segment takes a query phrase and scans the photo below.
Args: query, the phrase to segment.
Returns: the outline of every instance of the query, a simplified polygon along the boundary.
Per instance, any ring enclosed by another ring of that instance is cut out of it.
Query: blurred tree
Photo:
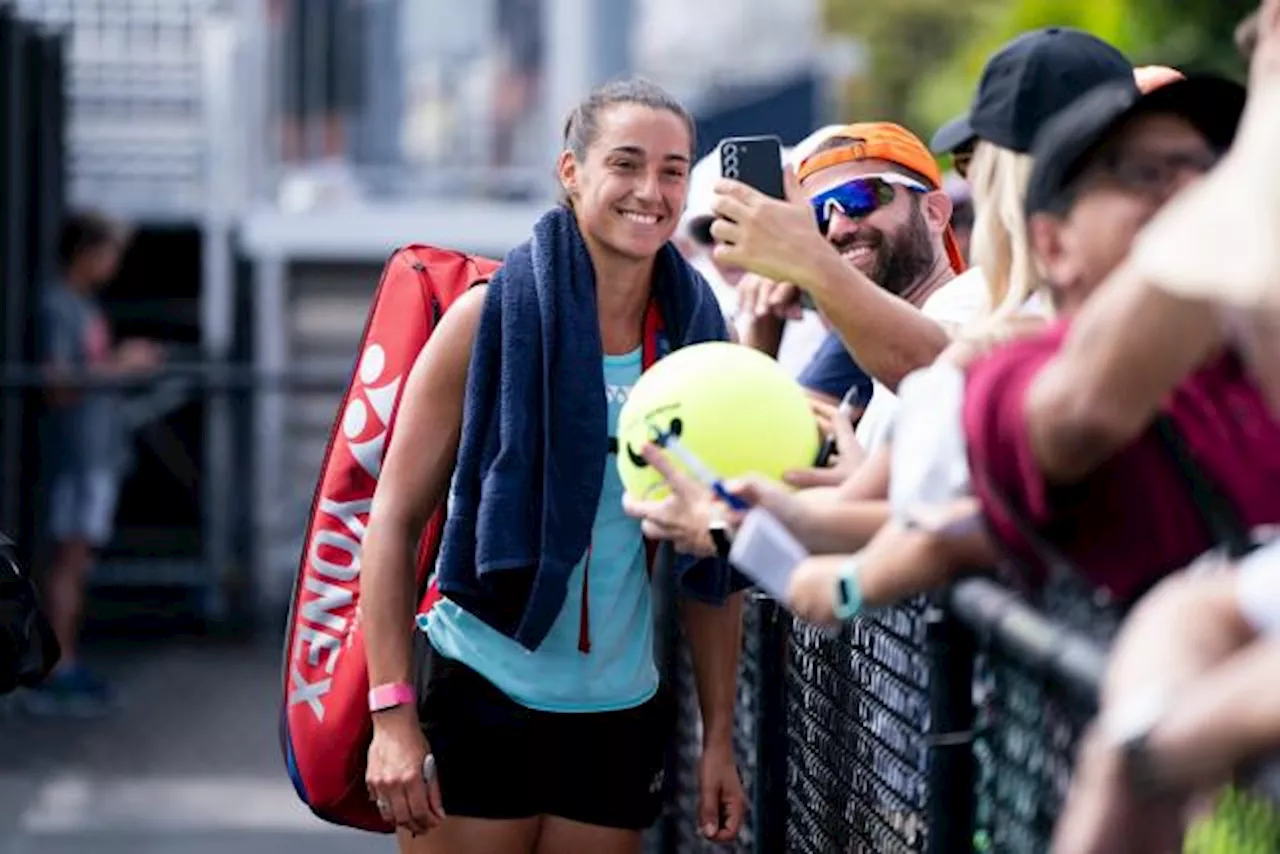
[[[1242,77],[1245,70],[1234,49],[1232,34],[1238,21],[1259,5],[1257,0],[993,0],[901,0],[875,4],[862,0],[825,0],[829,29],[856,38],[865,45],[870,59],[866,75],[848,84],[844,93],[842,119],[885,118],[900,121],[924,135],[966,108],[983,66],[990,55],[1012,37],[1026,30],[1050,25],[1073,26],[1093,33],[1119,47],[1136,64],[1157,63]]]
[[[843,95],[844,114],[839,119],[848,121],[882,119],[898,121],[917,129],[922,119],[915,96],[920,81],[952,62],[991,7],[1002,5],[1006,0],[896,0],[892,2],[872,3],[861,0],[826,0],[826,17],[829,30],[854,37],[864,45],[868,57],[867,74],[849,83]]]
[[[1143,61],[1172,65],[1190,71],[1212,71],[1243,80],[1247,70],[1233,43],[1233,32],[1239,21],[1259,6],[1258,0],[1127,0],[1135,16],[1145,21],[1148,34],[1145,43],[1134,48],[1141,51]]]

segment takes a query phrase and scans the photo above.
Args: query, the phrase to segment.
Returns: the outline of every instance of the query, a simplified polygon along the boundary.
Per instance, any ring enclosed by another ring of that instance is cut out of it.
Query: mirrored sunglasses
[[[866,217],[894,200],[897,187],[903,187],[913,192],[926,193],[930,191],[929,187],[909,177],[893,172],[858,177],[814,197],[811,201],[821,232],[826,234],[833,216],[837,213],[855,219]]]

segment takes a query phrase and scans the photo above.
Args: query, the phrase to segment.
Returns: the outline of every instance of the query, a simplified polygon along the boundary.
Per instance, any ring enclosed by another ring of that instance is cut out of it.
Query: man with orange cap
[[[862,367],[877,381],[871,403],[858,426],[858,441],[869,452],[885,438],[895,403],[892,391],[907,373],[930,364],[948,343],[951,331],[977,318],[985,308],[986,293],[979,287],[963,289],[950,286],[966,265],[949,224],[952,210],[936,161],[916,135],[895,124],[874,121],[841,127],[799,165],[798,176],[788,175],[788,201],[776,201],[736,181],[721,181],[713,209],[719,220],[712,226],[717,258],[779,282],[788,282],[810,293]]]

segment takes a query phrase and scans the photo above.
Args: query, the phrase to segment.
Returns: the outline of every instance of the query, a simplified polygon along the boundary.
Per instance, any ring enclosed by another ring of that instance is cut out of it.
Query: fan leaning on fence
[[[1144,96],[1121,84],[1098,88],[1046,126],[1037,143],[1027,202],[1033,250],[1061,319],[1050,328],[985,352],[972,342],[961,342],[939,365],[908,379],[903,390],[903,414],[895,428],[890,496],[896,518],[854,559],[816,558],[798,570],[793,585],[802,614],[830,619],[835,577],[852,578],[867,604],[890,601],[945,584],[957,569],[983,567],[1000,551],[1023,569],[1015,580],[1035,583],[1066,567],[1108,593],[1123,609],[1152,584],[1222,540],[1203,524],[1192,487],[1201,475],[1218,484],[1251,526],[1280,520],[1280,498],[1268,489],[1269,479],[1280,472],[1279,429],[1268,417],[1261,397],[1230,350],[1211,355],[1203,366],[1141,387],[1130,372],[1174,360],[1157,344],[1167,327],[1144,327],[1141,321],[1161,307],[1128,277],[1124,263],[1135,235],[1173,194],[1209,169],[1231,138],[1244,95],[1237,85],[1221,79],[1197,78],[1173,83]],[[980,507],[986,526],[963,525]],[[996,549],[979,547],[988,532]],[[1147,344],[1133,359],[1125,350]],[[965,537],[946,536],[957,525]]]
[[[1155,580],[1217,544],[1217,559],[1242,556],[1254,546],[1258,526],[1280,521],[1276,491],[1280,428],[1206,296],[1238,304],[1267,299],[1262,288],[1223,287],[1222,268],[1197,292],[1180,264],[1170,289],[1162,276],[1174,247],[1194,246],[1196,252],[1231,251],[1231,243],[1187,239],[1204,231],[1206,216],[1274,221],[1280,211],[1273,198],[1242,210],[1240,186],[1274,188],[1275,112],[1263,106],[1280,96],[1280,74],[1262,74],[1255,60],[1251,106],[1239,139],[1223,165],[1173,203],[1141,235],[1135,253],[1107,276],[1058,336],[1064,341],[1045,355],[1048,336],[1014,343],[989,356],[964,355],[967,376],[942,366],[903,385],[904,420],[914,396],[926,395],[932,408],[948,392],[960,407],[958,442],[979,500],[955,499],[948,508],[913,505],[913,497],[948,498],[936,490],[947,460],[914,484],[894,483],[896,521],[854,563],[864,601],[879,602],[945,583],[969,559],[974,566],[990,555],[982,532],[964,524],[980,506],[999,544],[1045,572],[1072,564],[1127,605]],[[1258,643],[1201,680],[1191,709],[1162,708],[1143,687],[1164,686],[1155,696],[1187,696],[1193,673],[1272,625],[1280,579],[1274,557],[1256,552],[1238,574],[1178,580],[1139,607],[1135,621],[1122,636],[1098,727],[1090,739],[1059,845],[1065,853],[1164,849],[1179,844],[1178,811],[1194,783],[1210,783],[1280,743],[1280,705],[1257,696],[1263,668],[1276,660],[1275,646]],[[1221,82],[1192,79],[1132,102],[1116,92],[1095,92],[1065,112],[1038,143],[1029,199],[1030,228],[1042,268],[1062,292],[1063,247],[1088,245],[1053,232],[1099,225],[1114,237],[1127,219],[1097,220],[1097,199],[1163,174],[1171,178],[1203,168],[1170,125],[1146,139],[1148,154],[1165,160],[1165,169],[1140,168],[1142,130],[1181,113],[1213,140],[1212,120],[1235,98]],[[1189,729],[1216,708],[1224,716],[1199,745],[1173,742],[1166,767],[1144,747],[1164,712]],[[1241,821],[1239,796],[1223,801],[1218,822],[1200,826],[1187,838],[1190,846],[1203,844],[1223,827],[1259,836],[1264,851],[1278,842],[1275,815]],[[1228,700],[1246,687],[1250,667],[1254,675],[1250,710],[1237,727],[1221,723],[1250,706]],[[1263,257],[1238,274],[1275,281],[1276,264]],[[1120,262],[1146,219],[1129,219]],[[1066,443],[1073,417],[1098,427]],[[1160,774],[1174,799],[1142,803],[1140,795],[1160,791]],[[1079,529],[1092,543],[1074,542],[1062,533]],[[1124,536],[1108,539],[1106,513]],[[1255,242],[1236,257],[1261,258]],[[1123,500],[1126,479],[1136,486],[1132,501]],[[1259,237],[1251,224],[1236,233]],[[898,440],[914,426],[900,422]],[[1141,551],[1124,553],[1125,538]]]
[[[1248,548],[1250,528],[1280,521],[1280,429],[1213,312],[1192,301],[1172,299],[1127,259],[1134,239],[1171,197],[1209,170],[1231,140],[1243,100],[1241,89],[1224,80],[1198,78],[1171,83],[1141,98],[1132,86],[1108,86],[1083,99],[1040,136],[1027,207],[1036,260],[1065,319],[1046,331],[985,352],[990,346],[959,345],[939,366],[907,382],[894,439],[901,452],[934,451],[932,466],[894,458],[892,491],[895,519],[855,560],[816,559],[796,574],[792,606],[810,618],[827,621],[947,583],[959,570],[987,565],[997,551],[1011,554],[1032,582],[1067,568],[1110,593],[1123,610],[1154,583],[1217,544],[1237,553]],[[1214,183],[1234,169],[1247,174],[1241,153],[1265,150],[1252,140],[1272,132],[1255,120]],[[1232,507],[1240,524],[1223,523],[1222,506]],[[954,418],[938,419],[939,407],[949,400]]]
[[[1135,610],[1115,644],[1096,723],[1085,740],[1054,849],[1062,854],[1108,854],[1124,838],[1126,850],[1153,850],[1162,828],[1192,813],[1184,851],[1274,851],[1280,848],[1280,713],[1280,542],[1274,541],[1219,571],[1180,574],[1160,584]],[[1172,204],[1145,235],[1135,256],[1136,266],[1180,303],[1213,318],[1213,306],[1225,307],[1231,318],[1226,328],[1246,338],[1242,347],[1265,389],[1275,391],[1280,362],[1275,334],[1280,298],[1280,258],[1273,238],[1280,223],[1280,173],[1273,158],[1280,141],[1280,3],[1269,0],[1241,28],[1243,50],[1251,53],[1250,102],[1236,146],[1213,176]],[[1227,791],[1207,818],[1193,812],[1196,795],[1234,778],[1248,786]],[[1202,256],[1184,258],[1210,245],[1231,256],[1225,267]]]

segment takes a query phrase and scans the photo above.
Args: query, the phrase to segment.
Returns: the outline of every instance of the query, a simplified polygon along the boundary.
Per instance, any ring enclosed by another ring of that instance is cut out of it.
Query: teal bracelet
[[[857,615],[862,610],[863,598],[857,576],[859,568],[859,562],[856,556],[846,560],[842,565],[836,577],[834,587],[833,612],[837,620],[846,621]]]

